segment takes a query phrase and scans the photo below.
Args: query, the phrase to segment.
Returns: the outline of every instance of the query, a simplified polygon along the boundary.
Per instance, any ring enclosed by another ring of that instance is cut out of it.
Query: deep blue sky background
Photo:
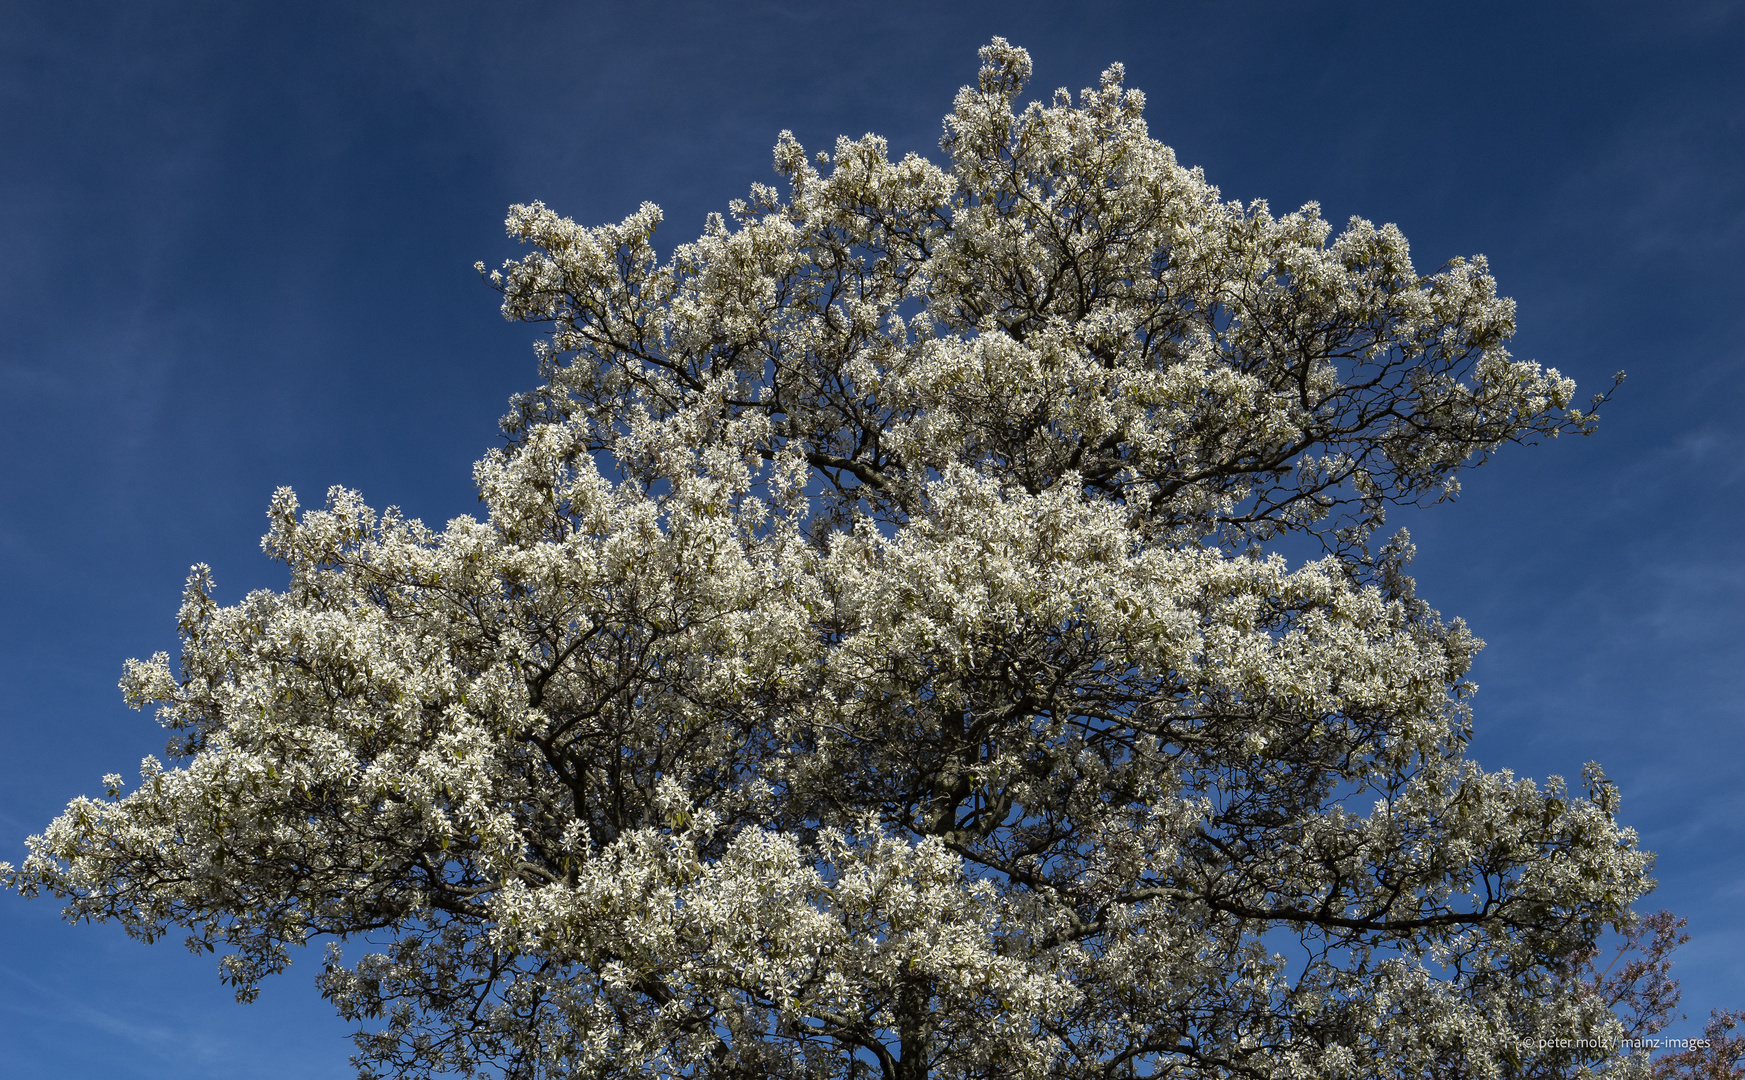
[[[1657,906],[1688,915],[1694,940],[1678,956],[1691,1034],[1711,1007],[1745,1005],[1745,566],[1741,560],[1745,455],[1745,10],[1739,2],[1582,3],[723,4],[99,4],[12,0],[0,7],[0,760],[0,859],[20,860],[24,835],[163,744],[151,718],[126,711],[114,686],[124,658],[175,649],[174,612],[188,565],[210,561],[226,603],[283,578],[256,548],[270,491],[289,483],[312,505],[336,482],[436,523],[473,510],[469,465],[488,444],[509,393],[533,385],[532,328],[504,324],[470,264],[514,255],[500,228],[505,205],[537,198],[585,223],[619,219],[646,198],[665,207],[664,247],[698,233],[705,214],[772,176],[769,149],[784,126],[814,150],[870,130],[936,158],[940,119],[992,34],[1030,48],[1039,92],[1090,85],[1111,60],[1148,96],[1151,131],[1232,196],[1399,223],[1426,270],[1457,254],[1484,252],[1521,315],[1515,351],[1563,370],[1592,392],[1620,367],[1631,373],[1596,437],[1506,453],[1469,478],[1460,501],[1412,517],[1422,593],[1491,643],[1478,665],[1476,759],[1538,778],[1600,759],[1625,791],[1624,815],[1660,855]],[[0,1042],[7,1076],[346,1078],[346,1031],[312,989],[317,949],[243,1008],[218,984],[212,958],[59,921],[55,903],[0,897]]]

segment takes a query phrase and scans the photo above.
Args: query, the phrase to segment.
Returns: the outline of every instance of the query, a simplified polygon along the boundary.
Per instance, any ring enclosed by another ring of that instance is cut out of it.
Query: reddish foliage
[[[1745,1080],[1745,1032],[1732,1034],[1745,1020],[1745,1009],[1713,1010],[1705,1028],[1702,1043],[1655,1059],[1653,1080]]]

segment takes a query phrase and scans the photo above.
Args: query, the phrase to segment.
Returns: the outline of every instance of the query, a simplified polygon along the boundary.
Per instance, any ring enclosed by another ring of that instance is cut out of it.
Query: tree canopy
[[[1030,57],[997,38],[945,121],[943,168],[869,135],[812,158],[785,132],[774,150],[784,188],[761,185],[663,261],[651,204],[617,224],[584,228],[537,203],[512,208],[507,229],[531,250],[490,275],[508,318],[542,324],[539,388],[518,398],[474,475],[487,514],[434,529],[336,487],[317,511],[278,491],[263,548],[289,568],[289,586],[221,607],[205,567],[194,568],[179,615],[182,657],[129,662],[122,690],[173,730],[169,767],[147,758],[137,787],[73,801],[5,880],[148,939],[181,927],[247,999],[307,941],[331,939],[320,988],[359,1030],[364,1076],[1027,1077],[1542,1076],[1645,1068],[1607,1047],[1622,1032],[1609,1000],[1571,972],[1649,887],[1648,864],[1597,765],[1576,792],[1466,761],[1474,636],[1415,596],[1405,534],[1377,542],[1388,506],[1439,501],[1500,446],[1592,429],[1568,378],[1508,354],[1515,313],[1477,256],[1420,275],[1397,228],[1232,202],[1147,134],[1142,99],[1111,66],[1098,87],[1023,106]],[[1296,536],[1322,554],[1293,566],[1267,545]]]

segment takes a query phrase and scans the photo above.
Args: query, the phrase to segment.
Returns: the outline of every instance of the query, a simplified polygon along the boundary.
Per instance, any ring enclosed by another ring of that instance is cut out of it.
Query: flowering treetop
[[[174,730],[171,769],[148,759],[136,790],[73,802],[7,880],[148,938],[183,926],[246,996],[314,936],[378,943],[360,958],[331,947],[320,985],[360,1033],[365,1075],[828,1077],[1538,1075],[1642,1063],[1567,1043],[1619,1031],[1608,1003],[1568,969],[1647,887],[1646,862],[1597,767],[1580,795],[1464,761],[1474,637],[1414,596],[1405,537],[1371,547],[1388,504],[1437,500],[1500,445],[1590,429],[1568,379],[1507,354],[1514,313],[1477,258],[1419,275],[1398,230],[1355,220],[1335,238],[1317,213],[1232,204],[1151,138],[1118,65],[1094,89],[1019,108],[1029,56],[997,38],[946,122],[944,168],[867,136],[812,159],[785,133],[774,154],[786,191],[761,185],[662,262],[652,204],[618,224],[585,229],[537,204],[512,208],[508,230],[533,250],[490,275],[509,318],[549,324],[536,391],[520,396],[474,476],[488,514],[433,529],[335,488],[322,511],[277,494],[264,547],[290,569],[290,586],[222,607],[197,567],[180,614],[183,658],[130,663],[122,688]],[[1262,545],[1291,532],[1320,538],[1328,555],[1293,569]]]

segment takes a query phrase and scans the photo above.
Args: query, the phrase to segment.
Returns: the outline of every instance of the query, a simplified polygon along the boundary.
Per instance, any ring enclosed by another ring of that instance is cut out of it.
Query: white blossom
[[[122,691],[173,730],[168,768],[148,758],[132,791],[110,774],[103,799],[75,799],[4,879],[149,939],[180,927],[246,999],[305,942],[332,939],[319,985],[359,1034],[363,1076],[979,1077],[1567,1075],[1640,1063],[1540,1041],[1609,1038],[1616,1022],[1562,967],[1648,888],[1647,863],[1596,766],[1582,795],[1466,762],[1474,636],[1414,596],[1405,537],[1371,548],[1388,504],[1437,501],[1499,445],[1590,429],[1567,378],[1507,354],[1515,314],[1477,257],[1418,274],[1398,229],[1230,202],[1147,134],[1141,99],[1112,67],[1097,87],[1020,107],[1029,56],[997,38],[945,123],[945,168],[866,136],[813,159],[786,133],[774,153],[786,190],[760,185],[663,262],[650,241],[661,212],[648,203],[620,224],[585,229],[536,203],[512,208],[507,228],[532,250],[490,275],[509,318],[548,324],[537,390],[519,397],[474,477],[488,514],[433,529],[336,487],[320,511],[275,494],[263,549],[289,569],[289,586],[220,606],[205,566],[191,573],[179,618],[183,656],[128,663]],[[1320,539],[1326,557],[1293,567],[1260,545],[1290,532]]]

